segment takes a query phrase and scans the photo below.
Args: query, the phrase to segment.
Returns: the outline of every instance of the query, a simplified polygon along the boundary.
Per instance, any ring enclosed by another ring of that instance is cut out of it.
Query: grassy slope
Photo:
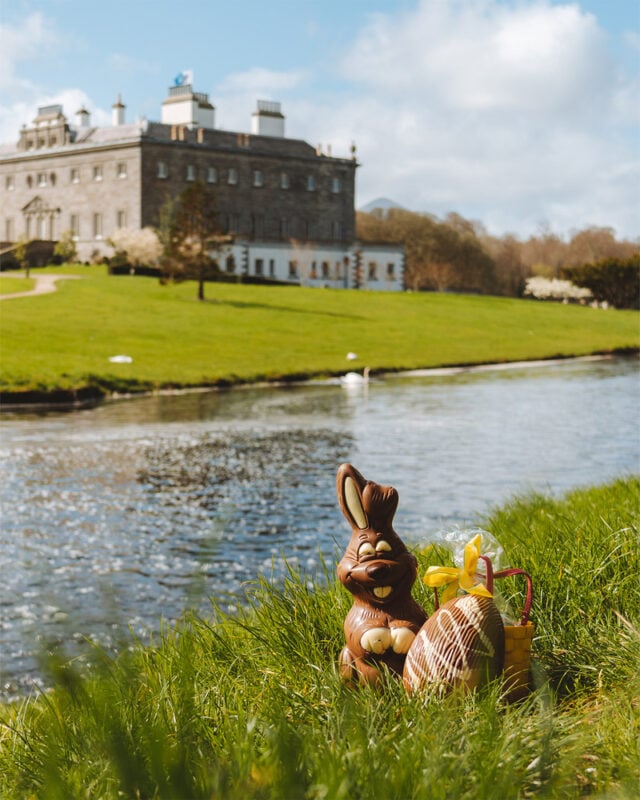
[[[0,796],[7,798],[114,798],[119,797],[333,799],[434,798],[438,800],[508,800],[527,797],[572,798],[588,795],[611,799],[636,798],[640,775],[640,723],[638,662],[640,658],[640,550],[640,481],[630,479],[592,490],[579,490],[558,501],[536,496],[514,501],[484,522],[504,546],[508,564],[527,568],[533,576],[538,688],[528,701],[512,707],[501,702],[499,682],[480,695],[427,702],[407,698],[398,682],[391,682],[382,693],[346,690],[336,675],[335,662],[343,642],[342,623],[352,599],[331,577],[326,588],[310,586],[294,573],[282,590],[263,584],[254,588],[252,608],[234,618],[219,614],[214,623],[188,619],[149,648],[139,647],[116,662],[94,653],[92,678],[82,678],[78,667],[52,664],[58,688],[41,699],[0,709]],[[430,563],[443,563],[444,552],[419,553],[421,575]],[[519,586],[507,591],[515,608],[522,602]],[[430,597],[420,583],[415,595],[429,609]]]
[[[207,302],[197,303],[194,283],[162,287],[154,278],[107,277],[104,268],[60,268],[62,272],[78,271],[86,280],[60,283],[56,294],[6,301],[2,305],[2,369],[0,383],[2,390],[76,388],[92,384],[114,389],[210,384],[222,381],[247,381],[295,375],[319,375],[344,371],[346,353],[354,350],[371,369],[401,369],[463,363],[477,363],[585,354],[640,345],[639,317],[635,312],[607,311],[502,298],[435,294],[383,293],[224,284],[206,285]],[[108,357],[117,354],[131,355],[133,364],[110,364]]]
[[[0,276],[0,295],[7,294],[29,291],[35,287],[35,280],[31,278],[27,279],[23,277],[12,277]]]

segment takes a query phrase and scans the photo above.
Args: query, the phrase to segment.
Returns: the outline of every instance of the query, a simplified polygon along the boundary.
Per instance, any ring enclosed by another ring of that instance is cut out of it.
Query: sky
[[[160,121],[162,103],[177,74],[192,69],[195,91],[207,93],[216,109],[216,128],[248,132],[257,99],[280,101],[286,120],[286,134],[348,158],[354,142],[358,161],[356,207],[383,196],[408,209],[442,218],[452,211],[483,224],[492,235],[514,234],[523,240],[546,230],[564,237],[589,226],[612,227],[618,238],[640,239],[640,0],[268,0],[173,0],[0,0],[0,142],[17,141],[20,126],[33,120],[38,106],[61,102],[70,121],[82,104],[91,112],[92,124],[111,124],[111,107],[120,93],[129,123],[141,117]]]

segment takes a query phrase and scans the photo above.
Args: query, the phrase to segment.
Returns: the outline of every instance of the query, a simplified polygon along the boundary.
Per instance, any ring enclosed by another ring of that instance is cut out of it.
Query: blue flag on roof
[[[176,86],[191,85],[193,82],[193,71],[190,69],[179,72],[174,79],[174,85]]]

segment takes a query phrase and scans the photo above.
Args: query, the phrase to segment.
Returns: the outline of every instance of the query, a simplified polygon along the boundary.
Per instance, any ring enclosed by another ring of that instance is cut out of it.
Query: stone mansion
[[[176,198],[191,182],[199,180],[215,191],[220,231],[232,237],[219,266],[243,275],[296,284],[393,290],[403,289],[403,254],[401,246],[358,243],[355,238],[355,146],[349,158],[336,157],[303,141],[285,137],[285,120],[279,102],[259,101],[252,116],[250,133],[225,131],[215,128],[215,110],[206,94],[195,92],[188,82],[172,86],[162,104],[161,123],[143,120],[128,124],[120,97],[113,106],[111,126],[92,127],[89,111],[80,108],[72,125],[59,104],[41,107],[31,126],[23,125],[17,143],[0,145],[1,247],[5,248],[22,236],[30,240],[56,241],[64,231],[72,231],[80,260],[95,260],[113,252],[107,241],[116,229],[156,226],[166,197]]]

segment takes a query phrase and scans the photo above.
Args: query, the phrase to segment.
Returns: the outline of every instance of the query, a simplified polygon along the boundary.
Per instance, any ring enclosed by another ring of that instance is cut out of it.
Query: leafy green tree
[[[77,251],[75,242],[73,237],[73,233],[71,230],[67,230],[62,233],[60,239],[55,243],[53,254],[61,259],[65,263],[74,262],[77,258]]]
[[[563,269],[563,275],[577,285],[590,289],[593,296],[598,302],[606,302],[617,308],[627,308],[640,309],[640,252],[626,259],[609,258],[575,267],[571,267]]]

